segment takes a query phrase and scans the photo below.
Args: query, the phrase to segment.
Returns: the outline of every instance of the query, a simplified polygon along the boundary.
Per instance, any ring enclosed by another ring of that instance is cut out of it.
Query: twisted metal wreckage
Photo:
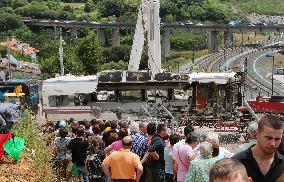
[[[204,121],[230,120],[234,117],[236,108],[242,105],[241,85],[243,81],[242,74],[233,72],[227,73],[208,73],[174,74],[170,72],[164,72],[161,67],[160,21],[159,14],[160,2],[157,0],[142,0],[140,6],[129,64],[128,71],[112,70],[100,72],[97,75],[76,77],[71,75],[67,75],[43,81],[42,89],[42,107],[48,120],[56,120],[65,119],[69,116],[79,119],[90,119],[95,117],[100,118],[101,113],[111,112],[120,113],[120,118],[127,118],[131,114],[143,115],[142,118],[156,116],[161,118],[165,116],[171,118],[172,120],[190,115],[189,117],[196,120],[200,119],[200,123]],[[148,49],[148,70],[139,70],[142,52],[145,42]]]

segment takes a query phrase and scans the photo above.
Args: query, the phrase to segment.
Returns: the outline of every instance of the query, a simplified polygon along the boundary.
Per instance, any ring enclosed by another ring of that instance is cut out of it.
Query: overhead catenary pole
[[[59,58],[60,64],[61,76],[65,75],[64,74],[64,66],[63,59],[64,55],[63,50],[63,42],[62,35],[62,31],[60,28],[60,34],[59,32],[60,36],[60,40],[59,53]]]
[[[271,54],[267,54],[266,57],[272,57],[272,72],[271,77],[272,75],[271,82],[271,86],[272,84],[271,90],[272,94],[271,92],[271,97],[274,93],[274,67],[275,67],[274,63],[275,65],[274,61],[274,57],[273,53]]]
[[[271,80],[272,84],[272,89],[271,87],[272,92],[271,96],[273,96],[274,92],[274,65],[275,67],[274,62],[274,56],[272,56],[272,82]]]
[[[224,55],[225,69],[226,72],[227,70],[227,66],[226,53],[226,49],[224,47],[224,52],[223,50]]]
[[[7,51],[8,63],[8,67],[9,79],[13,78],[12,77],[11,66],[11,58],[10,53],[11,55],[10,48],[10,38],[11,37],[7,36]]]

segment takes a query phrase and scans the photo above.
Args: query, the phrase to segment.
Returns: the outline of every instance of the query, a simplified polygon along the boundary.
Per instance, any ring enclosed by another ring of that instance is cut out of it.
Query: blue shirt
[[[147,138],[145,133],[144,135],[144,133],[140,131],[141,132],[135,133],[137,134],[132,135],[132,147],[131,151],[136,154],[140,157],[141,160],[147,152],[148,150],[148,143]]]
[[[165,173],[170,174],[174,174],[173,169],[173,161],[174,160],[170,159],[169,154],[172,153],[173,149],[171,148],[166,147],[164,148],[164,152],[165,168]]]
[[[150,156],[147,158],[147,162],[146,164],[147,168],[154,169],[160,169],[164,170],[165,166],[165,162],[163,158],[164,154],[164,149],[166,146],[164,139],[157,133],[153,135],[151,139],[151,144],[150,144],[148,152],[155,152],[160,156],[157,160]]]

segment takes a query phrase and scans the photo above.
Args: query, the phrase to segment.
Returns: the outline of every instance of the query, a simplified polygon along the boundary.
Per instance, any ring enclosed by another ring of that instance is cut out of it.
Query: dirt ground
[[[14,162],[14,160],[10,157],[8,155],[4,155],[0,160],[0,181],[3,182],[25,182],[36,181],[36,177],[37,173],[32,164],[32,158],[27,154],[23,154],[22,158],[21,159],[18,163]]]
[[[39,179],[39,171],[36,170],[32,163],[33,163],[33,158],[28,153],[24,153],[21,158],[21,160],[17,163],[10,157],[8,155],[4,155],[0,160],[0,182],[51,182],[41,179]],[[72,177],[70,175],[69,180],[61,180],[61,182],[67,182],[65,181],[72,182],[79,182],[78,178]],[[71,169],[71,164],[69,170],[70,171]]]

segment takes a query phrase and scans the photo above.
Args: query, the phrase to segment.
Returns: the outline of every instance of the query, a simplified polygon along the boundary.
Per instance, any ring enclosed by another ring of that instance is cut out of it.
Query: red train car
[[[277,96],[265,97],[259,96],[255,99],[257,100],[249,100],[248,103],[252,109],[255,113],[267,113],[282,114],[283,116],[284,112],[284,96]]]

